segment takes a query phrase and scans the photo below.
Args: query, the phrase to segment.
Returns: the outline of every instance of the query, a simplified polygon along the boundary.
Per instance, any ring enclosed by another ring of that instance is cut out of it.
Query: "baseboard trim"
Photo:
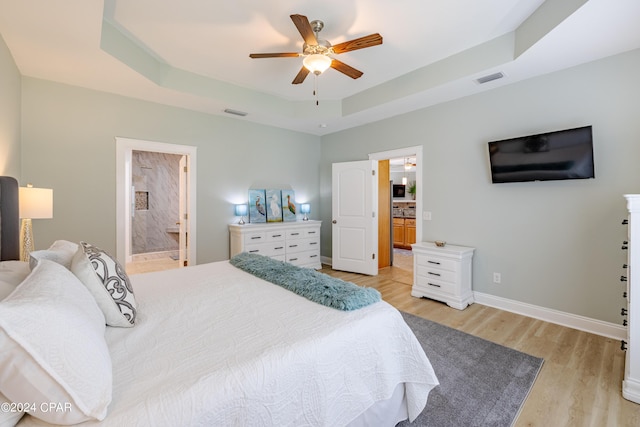
[[[627,331],[623,326],[586,317],[530,304],[475,291],[474,298],[476,303],[523,315],[556,324],[614,339],[626,339]]]
[[[476,303],[530,317],[567,327],[614,339],[622,340],[627,338],[627,329],[620,325],[569,313],[504,298],[480,292],[473,291],[475,303]],[[323,256],[321,258],[322,263],[327,265],[332,266],[332,258]]]

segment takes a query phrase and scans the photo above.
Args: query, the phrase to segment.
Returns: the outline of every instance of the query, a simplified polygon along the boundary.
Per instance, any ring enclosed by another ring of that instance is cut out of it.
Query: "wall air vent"
[[[499,79],[503,78],[504,74],[502,72],[498,72],[492,74],[481,77],[475,80],[478,84],[482,84]]]
[[[236,110],[227,108],[227,109],[224,110],[225,113],[231,114],[239,116],[245,116],[249,113],[242,111]]]

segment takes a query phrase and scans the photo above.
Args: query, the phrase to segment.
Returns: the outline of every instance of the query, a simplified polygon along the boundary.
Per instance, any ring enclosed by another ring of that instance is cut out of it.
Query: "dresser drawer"
[[[309,250],[315,250],[319,251],[320,245],[320,241],[319,237],[312,237],[310,238],[294,240],[288,240],[286,244],[287,250],[286,248],[287,253],[296,253]]]
[[[418,266],[423,266],[445,270],[452,271],[458,271],[460,267],[460,262],[455,260],[445,258],[437,257],[427,254],[425,255],[416,255],[416,261]]]
[[[315,250],[305,251],[297,253],[292,253],[294,254],[287,253],[286,257],[286,261],[292,264],[301,266],[309,264],[316,264],[320,262],[319,259],[320,258],[319,251]]]
[[[259,231],[247,233],[244,237],[244,244],[249,245],[266,242],[275,242],[280,241],[284,242],[286,234],[284,230],[277,231],[273,231]]]
[[[249,253],[262,255],[272,257],[279,255],[284,255],[286,252],[286,250],[284,242],[269,242],[265,243],[246,245],[244,251]]]
[[[308,227],[304,228],[298,228],[291,230],[287,230],[286,235],[287,241],[292,240],[308,238],[313,237],[319,237],[319,229],[314,227]]]
[[[417,271],[417,275],[428,279],[432,279],[442,281],[451,282],[453,283],[458,281],[458,275],[457,271],[451,271],[433,267],[429,265],[430,266],[423,266],[419,265]]]

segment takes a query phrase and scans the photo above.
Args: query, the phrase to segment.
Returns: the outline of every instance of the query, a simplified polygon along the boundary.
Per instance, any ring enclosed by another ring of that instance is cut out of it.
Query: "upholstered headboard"
[[[16,179],[12,177],[2,176],[0,178],[0,261],[13,260],[18,260],[20,256],[19,243],[19,216],[18,193],[18,183]]]

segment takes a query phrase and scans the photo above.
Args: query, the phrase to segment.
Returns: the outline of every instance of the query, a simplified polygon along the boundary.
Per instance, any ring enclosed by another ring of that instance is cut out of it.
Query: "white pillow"
[[[4,261],[0,263],[0,300],[4,299],[7,296],[28,276],[31,270],[28,263],[20,261]]]
[[[68,269],[70,269],[72,259],[78,249],[78,244],[76,243],[64,240],[57,240],[46,250],[35,251],[30,253],[29,264],[32,270],[40,259],[48,259],[58,263],[64,266]]]
[[[122,327],[132,327],[135,322],[137,305],[128,276],[117,260],[101,249],[81,241],[79,247],[73,258],[71,265],[71,270],[89,290],[94,297],[105,316],[107,325]]]
[[[57,263],[42,259],[25,281],[20,284],[12,294],[0,303],[0,390],[11,402],[34,403],[34,410],[29,412],[33,416],[49,423],[69,425],[89,420],[103,420],[112,396],[112,369],[109,351],[104,337],[105,329],[104,317],[92,296],[71,272]],[[50,403],[66,405],[64,410],[54,411],[42,411]]]

